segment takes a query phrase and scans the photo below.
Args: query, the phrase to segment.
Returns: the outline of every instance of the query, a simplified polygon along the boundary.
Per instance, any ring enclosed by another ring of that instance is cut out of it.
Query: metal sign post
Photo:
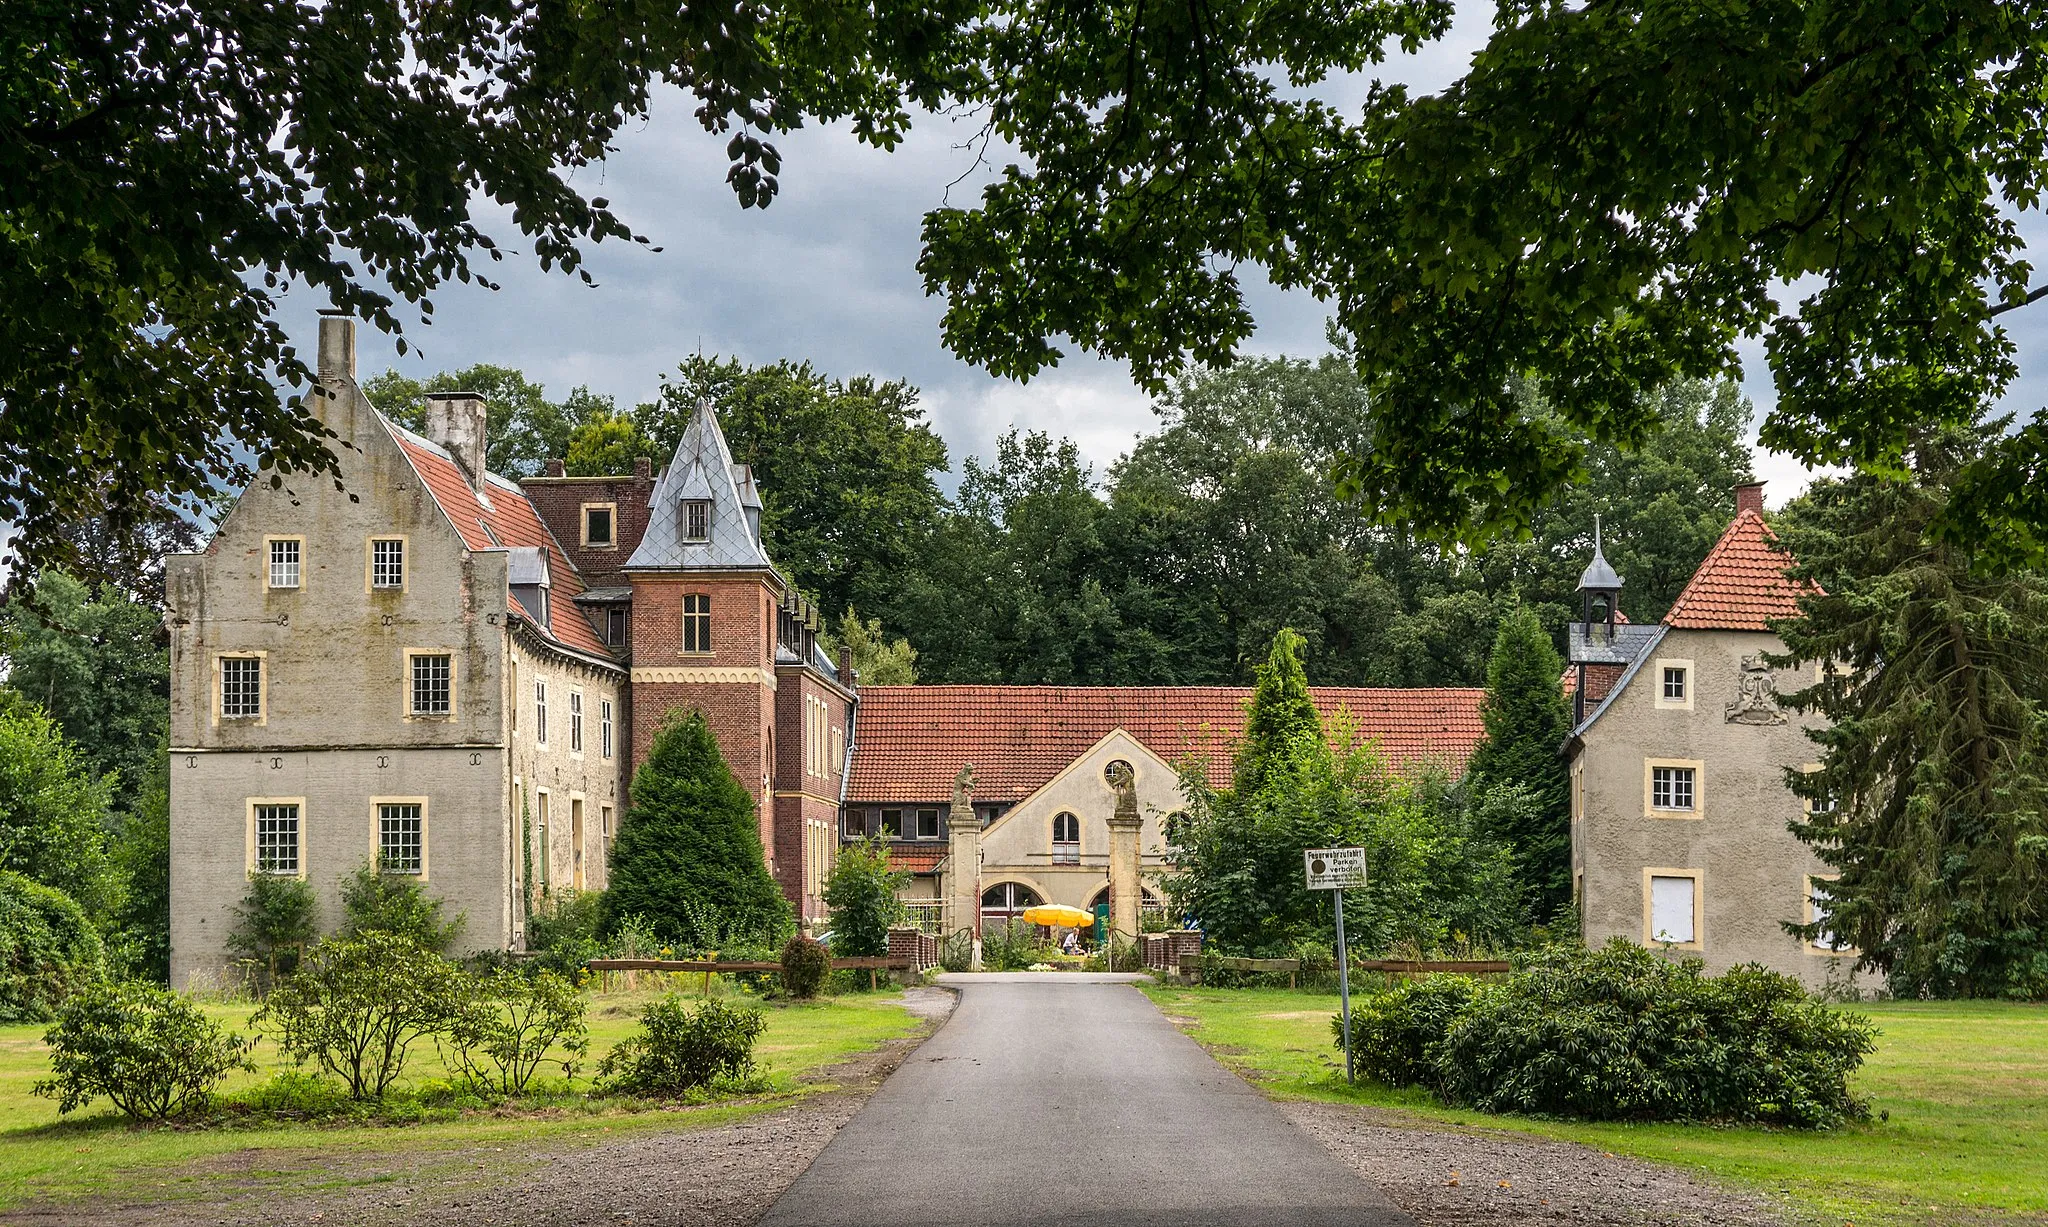
[[[1339,971],[1342,1032],[1347,1084],[1355,1082],[1351,1037],[1348,978],[1348,949],[1344,925],[1343,892],[1346,887],[1364,888],[1366,884],[1366,862],[1364,848],[1307,849],[1304,854],[1307,889],[1334,891],[1335,911],[1336,955]]]

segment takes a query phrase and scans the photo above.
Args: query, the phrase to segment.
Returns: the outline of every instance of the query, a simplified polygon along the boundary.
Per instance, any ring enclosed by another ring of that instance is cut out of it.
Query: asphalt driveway
[[[1062,973],[942,977],[963,996],[950,1021],[899,1068],[764,1217],[764,1227],[920,1227],[943,1224],[1138,1227],[1286,1224],[1292,1227],[1413,1227],[1386,1197],[1175,1028],[1123,977]]]

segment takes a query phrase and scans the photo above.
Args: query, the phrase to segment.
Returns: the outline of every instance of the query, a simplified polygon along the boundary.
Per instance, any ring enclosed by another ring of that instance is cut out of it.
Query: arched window
[[[1163,821],[1163,833],[1166,843],[1170,846],[1179,844],[1186,832],[1187,816],[1186,811],[1176,810],[1166,815]]]
[[[991,925],[1006,925],[1019,918],[1025,910],[1042,902],[1038,893],[1028,886],[1014,882],[1002,882],[983,890],[981,904],[984,927]]]
[[[1052,860],[1054,864],[1080,864],[1080,838],[1078,818],[1072,812],[1062,812],[1054,816],[1052,834]]]
[[[1165,904],[1149,889],[1141,886],[1140,916],[1142,929],[1146,920],[1159,927],[1165,927],[1168,919]],[[1109,903],[1110,889],[1105,884],[1091,899],[1087,910],[1093,912],[1097,906]]]

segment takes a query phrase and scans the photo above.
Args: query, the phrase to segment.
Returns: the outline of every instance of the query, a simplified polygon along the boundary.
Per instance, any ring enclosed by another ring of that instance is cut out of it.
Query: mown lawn
[[[60,1121],[55,1102],[31,1095],[31,1086],[48,1072],[42,1025],[0,1026],[0,1208],[100,1194],[120,1197],[173,1196],[207,1178],[201,1173],[177,1170],[192,1161],[233,1152],[270,1151],[282,1161],[293,1151],[449,1149],[555,1140],[596,1142],[610,1132],[633,1129],[707,1126],[772,1109],[831,1084],[799,1081],[805,1074],[916,1030],[899,992],[836,996],[809,1003],[762,1002],[768,1021],[755,1053],[772,1089],[740,1101],[669,1110],[646,1110],[556,1093],[538,1110],[471,1112],[449,1119],[399,1126],[384,1124],[232,1126],[200,1129],[129,1126],[102,1099]],[[563,1086],[556,1068],[555,1091],[587,1088],[598,1057],[634,1030],[639,1009],[656,994],[644,990],[591,995],[590,1002],[591,1049],[572,1085]],[[448,1074],[431,1040],[416,1046],[401,1086],[415,1086]],[[253,1053],[260,1072],[233,1077],[228,1092],[252,1085],[286,1064],[267,1039]],[[216,1016],[245,1029],[254,1006],[225,1004],[206,1007]],[[268,1166],[260,1156],[249,1156],[247,1171],[256,1175]]]
[[[1495,1116],[1442,1108],[1423,1094],[1374,1086],[1346,1087],[1329,1023],[1338,1005],[1333,994],[1279,990],[1190,989],[1156,986],[1145,989],[1158,1006],[1225,1062],[1279,1096],[1397,1108],[1434,1120],[1515,1130],[1597,1146],[1602,1150],[1698,1168],[1713,1176],[1785,1194],[1821,1222],[1942,1224],[1979,1221],[2048,1222],[2048,1007],[1998,1003],[1879,1003],[1850,1007],[1871,1016],[1882,1029],[1878,1049],[1852,1083],[1887,1118],[1827,1132],[1704,1126],[1584,1124]]]

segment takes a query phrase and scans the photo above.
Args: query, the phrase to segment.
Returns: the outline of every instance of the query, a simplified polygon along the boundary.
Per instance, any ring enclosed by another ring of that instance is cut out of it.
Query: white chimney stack
[[[429,393],[426,406],[425,435],[450,453],[474,490],[482,492],[485,471],[486,429],[487,406],[481,395],[468,392]]]
[[[317,371],[320,380],[354,380],[356,376],[356,321],[339,309],[322,309],[320,313]]]

